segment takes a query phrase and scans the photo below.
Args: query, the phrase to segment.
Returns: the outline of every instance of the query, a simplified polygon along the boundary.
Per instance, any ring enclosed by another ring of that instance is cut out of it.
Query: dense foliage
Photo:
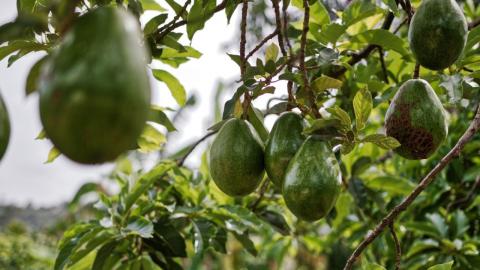
[[[117,158],[115,170],[100,184],[86,183],[71,203],[72,208],[82,204],[85,194],[95,194],[98,201],[92,206],[93,216],[91,220],[76,223],[67,230],[59,244],[54,269],[342,269],[350,253],[387,212],[400,202],[455,144],[467,128],[479,100],[479,52],[480,28],[475,28],[480,12],[478,4],[470,0],[459,3],[471,27],[463,52],[452,66],[436,72],[420,67],[420,77],[430,83],[448,113],[449,135],[430,158],[422,160],[408,160],[389,150],[398,147],[398,141],[384,134],[384,116],[394,95],[402,84],[418,71],[407,38],[410,17],[421,1],[355,0],[347,4],[331,1],[269,1],[257,0],[249,3],[248,16],[241,28],[240,52],[228,55],[240,66],[239,81],[230,83],[229,99],[223,104],[218,93],[210,128],[203,138],[167,157],[155,155],[165,146],[168,134],[187,131],[176,124],[169,109],[152,105],[149,121],[138,141],[138,150]],[[292,109],[302,114],[308,123],[303,133],[320,136],[332,142],[342,173],[342,189],[332,211],[320,221],[308,222],[297,219],[286,207],[279,188],[265,177],[256,192],[241,198],[229,197],[219,190],[210,177],[208,150],[201,155],[199,168],[184,167],[184,162],[196,146],[215,134],[230,117],[246,117],[264,142],[270,134],[263,124],[263,119]],[[398,253],[393,236],[397,237],[401,253],[401,269],[478,269],[480,262],[480,200],[475,194],[480,185],[480,137],[476,135],[457,159],[453,159],[435,180],[393,224],[391,235],[387,230],[368,247],[355,266],[359,269],[394,269]],[[8,66],[30,52],[43,51],[50,56],[78,17],[102,6],[116,6],[127,9],[139,18],[154,13],[141,28],[153,63],[176,68],[202,54],[187,44],[197,32],[208,26],[207,22],[214,14],[223,12],[230,21],[233,13],[242,13],[242,1],[190,0],[184,1],[124,0],[17,0],[18,16],[16,20],[0,27],[0,59],[8,57]],[[194,103],[180,82],[189,78],[176,78],[165,69],[151,69],[152,77],[166,85],[182,109]],[[26,83],[26,94],[37,92],[46,56],[33,65]],[[157,160],[152,168],[144,162],[146,155]],[[60,153],[55,147],[47,159],[52,162]],[[256,98],[270,100],[265,108]],[[47,138],[43,131],[38,138]]]

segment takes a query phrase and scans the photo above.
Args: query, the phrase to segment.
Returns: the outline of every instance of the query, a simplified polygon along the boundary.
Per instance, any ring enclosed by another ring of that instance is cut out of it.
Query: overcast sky
[[[11,203],[23,205],[30,203],[39,206],[50,206],[70,199],[81,184],[86,181],[96,180],[111,169],[112,165],[108,164],[101,166],[81,166],[61,157],[51,164],[43,164],[52,145],[47,141],[39,141],[33,140],[42,129],[38,114],[38,95],[25,96],[24,91],[25,79],[31,66],[42,54],[31,54],[18,61],[8,69],[6,59],[0,62],[0,90],[7,104],[12,124],[12,134],[9,147],[6,154],[0,164],[0,204]],[[212,113],[211,102],[215,84],[218,79],[224,79],[229,80],[238,76],[238,67],[232,62],[221,48],[221,44],[234,38],[236,25],[226,26],[225,14],[221,12],[206,24],[206,29],[197,33],[191,45],[205,54],[198,60],[194,60],[182,66],[177,70],[168,69],[180,79],[189,93],[198,92],[200,105],[189,113],[190,117],[183,119],[182,130],[180,134],[175,137],[175,143],[174,147],[203,135],[207,126],[212,123],[207,123],[208,115]],[[153,92],[156,102],[162,106],[177,107],[164,85],[153,82]],[[16,15],[16,0],[2,0],[0,11],[0,24],[13,20]]]

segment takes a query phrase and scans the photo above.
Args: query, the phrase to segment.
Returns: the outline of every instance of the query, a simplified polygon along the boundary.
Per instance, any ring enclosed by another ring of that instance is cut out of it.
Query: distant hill
[[[26,207],[20,207],[12,205],[0,205],[0,229],[4,228],[7,225],[11,222],[15,220],[20,221],[26,225],[33,230],[38,230],[47,228],[53,226],[61,218],[67,215],[66,205],[60,205],[55,207],[43,208],[37,208],[30,205]]]

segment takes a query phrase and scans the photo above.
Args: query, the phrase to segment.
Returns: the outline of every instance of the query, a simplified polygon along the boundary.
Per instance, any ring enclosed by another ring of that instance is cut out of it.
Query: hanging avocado
[[[305,139],[304,135],[302,134],[304,126],[303,120],[301,116],[293,112],[286,112],[277,119],[273,127],[265,149],[265,166],[267,174],[274,184],[280,187],[283,185],[283,178],[289,162],[298,150]]]
[[[2,96],[0,94],[0,160],[2,159],[7,149],[9,143],[10,133],[10,124],[8,112]]]
[[[290,162],[285,174],[283,188],[283,196],[286,204],[292,213],[300,219],[308,221],[315,221],[327,215],[329,211],[333,208],[340,191],[341,185],[341,175],[339,165],[332,151],[327,143],[314,136],[309,136]]]
[[[466,44],[468,30],[466,20],[462,11],[455,0],[423,0],[413,17],[410,26],[408,36],[410,47],[415,57],[420,64],[425,67],[432,70],[441,70],[453,64],[461,54]]]
[[[398,154],[408,159],[423,159],[427,158],[433,154],[446,137],[448,129],[446,118],[446,113],[439,99],[429,84],[425,80],[417,79],[412,79],[404,83],[399,89],[392,101],[387,111],[385,118],[385,123],[386,135],[396,138],[402,145],[394,150]]]
[[[212,145],[210,152],[210,172],[213,179],[217,186],[226,194],[232,196],[244,196],[254,191],[262,180],[264,175],[264,148],[263,143],[251,124],[241,119],[234,118],[227,121],[220,130]]]
[[[150,92],[149,79],[147,74],[146,51],[141,45],[141,34],[137,20],[124,10],[111,7],[101,7],[80,17],[63,39],[59,47],[52,55],[44,70],[40,90],[40,117],[46,133],[53,143],[64,155],[77,162],[88,164],[102,163],[113,160],[122,153],[135,147],[137,139],[144,128],[150,103]]]

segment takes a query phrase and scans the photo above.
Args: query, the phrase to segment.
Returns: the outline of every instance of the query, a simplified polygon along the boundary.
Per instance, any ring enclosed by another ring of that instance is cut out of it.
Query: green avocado
[[[303,120],[301,116],[293,112],[286,112],[277,119],[273,127],[265,149],[265,167],[267,174],[274,184],[281,188],[283,182],[283,178],[287,167],[290,161],[296,153],[305,139],[305,136],[302,134],[304,126]]]
[[[410,26],[408,34],[409,43],[414,56],[421,65],[432,70],[441,70],[453,64],[461,54],[466,44],[468,28],[466,20],[462,11],[455,0],[423,0],[413,17]]]
[[[150,104],[150,88],[146,62],[147,56],[145,48],[141,46],[142,38],[138,22],[132,15],[121,9],[110,7],[100,7],[78,18],[63,39],[60,45],[49,58],[42,72],[42,79],[40,85],[40,117],[46,133],[56,147],[67,157],[80,163],[93,164],[111,161],[127,150],[134,148],[137,139],[144,129]]]
[[[308,221],[315,221],[327,215],[329,211],[333,208],[341,188],[341,175],[339,165],[328,143],[314,136],[309,136],[290,162],[285,173],[283,188],[283,196],[286,204],[292,213],[300,219]]]
[[[254,191],[262,180],[264,175],[264,145],[252,125],[246,121],[236,118],[232,118],[223,125],[213,143],[210,152],[210,172],[213,179],[217,186],[226,194],[232,196],[244,196]]]
[[[430,85],[425,80],[419,79],[412,79],[405,82],[399,89],[392,101],[387,111],[385,118],[385,124],[386,134],[397,139],[402,145],[394,150],[398,154],[408,159],[425,159],[432,155],[447,136],[448,130],[446,117],[446,113],[438,97]]]
[[[9,143],[10,133],[10,122],[8,112],[2,96],[0,94],[0,160],[2,159],[7,149]]]

